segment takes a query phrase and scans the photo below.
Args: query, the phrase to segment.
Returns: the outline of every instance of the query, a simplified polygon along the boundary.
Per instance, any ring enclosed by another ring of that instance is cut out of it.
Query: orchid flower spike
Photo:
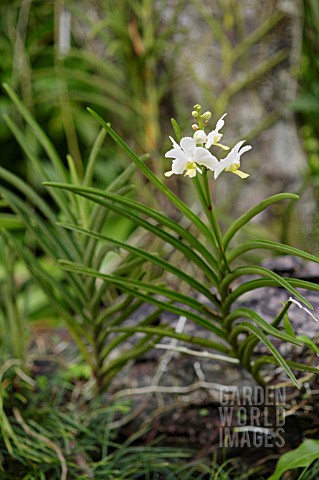
[[[225,125],[224,117],[228,114],[226,113],[217,121],[215,129],[210,132],[207,136],[206,145],[205,145],[208,150],[212,145],[214,145],[218,146],[225,150],[229,150],[229,147],[219,143],[223,135],[223,134],[219,133],[219,130]]]
[[[183,174],[185,171],[185,176],[195,177],[197,172],[202,173],[202,171],[197,165],[204,166],[213,171],[215,170],[219,163],[216,157],[215,157],[205,148],[196,146],[196,141],[191,137],[183,137],[180,142],[179,146],[171,136],[170,139],[174,147],[165,154],[165,158],[172,158],[172,170],[165,173],[166,178],[174,174]]]
[[[237,143],[225,158],[220,161],[217,167],[214,171],[214,178],[217,179],[221,172],[225,171],[229,171],[237,175],[241,178],[247,178],[249,175],[239,170],[240,166],[240,158],[242,154],[250,150],[252,147],[251,145],[247,145],[241,148],[245,141],[244,140]]]

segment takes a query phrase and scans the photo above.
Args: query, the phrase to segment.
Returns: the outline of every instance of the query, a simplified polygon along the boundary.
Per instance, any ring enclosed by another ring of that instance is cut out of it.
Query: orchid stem
[[[206,198],[205,193],[203,190],[201,183],[197,175],[196,177],[193,177],[194,184],[196,191],[201,203],[207,217],[208,219],[209,217],[209,212]],[[214,231],[212,235],[211,234],[211,239],[213,243],[213,246],[217,254],[219,254],[220,250],[218,242]]]
[[[208,220],[213,231],[217,242],[220,258],[224,265],[227,271],[229,271],[229,266],[225,254],[224,250],[222,237],[217,221],[213,207],[212,203],[211,196],[208,179],[207,171],[206,167],[203,167],[203,179],[204,191],[206,199],[206,209],[205,209]]]

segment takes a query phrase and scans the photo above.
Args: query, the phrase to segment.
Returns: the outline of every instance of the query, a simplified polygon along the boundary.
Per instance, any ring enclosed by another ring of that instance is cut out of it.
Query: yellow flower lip
[[[240,165],[240,163],[235,163],[226,168],[225,171],[231,172],[237,175],[241,178],[244,179],[248,177],[250,175],[245,173],[240,170],[239,171]]]
[[[235,163],[231,165],[224,170],[227,171],[228,171],[233,173],[237,171],[240,167],[240,163]]]
[[[199,171],[201,170],[197,167],[195,162],[188,161],[186,164],[186,171],[184,176],[188,176],[191,177],[191,178],[196,176],[196,171],[199,170]]]
[[[196,165],[195,162],[188,161],[186,164],[186,168],[187,170],[192,169],[196,169]]]

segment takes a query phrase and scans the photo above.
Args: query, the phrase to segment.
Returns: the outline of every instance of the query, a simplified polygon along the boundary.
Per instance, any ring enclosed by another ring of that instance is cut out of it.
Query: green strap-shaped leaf
[[[244,366],[248,369],[251,361],[251,357],[255,348],[259,341],[253,335],[249,335],[246,339],[241,342],[238,352]],[[293,302],[288,301],[284,305],[280,312],[276,316],[271,323],[271,326],[277,329],[281,321],[287,313],[292,303]],[[293,330],[285,332],[295,338]]]
[[[106,388],[112,379],[123,367],[128,361],[142,356],[145,353],[154,347],[154,345],[160,341],[161,337],[162,336],[158,335],[154,338],[150,334],[141,339],[127,352],[123,353],[114,359],[106,363],[100,370],[100,374],[103,378],[103,388]]]
[[[35,154],[26,136],[10,117],[5,115],[4,118],[8,126],[19,144],[34,168],[38,171],[43,180],[53,180],[48,174],[43,166],[43,162]],[[72,210],[69,207],[68,197],[65,192],[51,191],[50,194],[53,199],[59,207],[60,209],[70,221],[75,221],[75,217]],[[12,176],[10,182],[13,183]],[[20,187],[21,189],[21,182]]]
[[[34,206],[36,206],[49,221],[53,225],[55,225],[56,217],[52,210],[49,206],[32,188],[19,178],[15,175],[0,167],[0,178],[11,184],[13,187],[17,189],[31,201]],[[76,247],[78,247],[76,239],[74,239],[71,243],[69,237],[65,233],[61,232],[61,236],[63,237],[63,244],[71,251],[75,251]],[[17,199],[19,198],[6,188],[0,186],[0,190],[5,194],[10,195],[11,193],[11,199],[13,198]],[[74,217],[71,215],[66,216],[73,220],[74,222]],[[66,198],[63,199],[65,204]],[[80,256],[79,250],[77,250],[79,254]]]
[[[99,353],[99,357],[103,362],[107,356],[117,347],[127,339],[131,337],[132,334],[139,331],[138,328],[142,328],[151,324],[152,325],[157,319],[159,315],[162,311],[162,309],[157,309],[149,315],[136,325],[133,326],[134,331],[123,333],[122,331],[120,335],[112,335],[113,338],[109,339],[105,345],[105,341],[108,336],[112,332],[111,328],[117,328],[117,324],[111,326],[103,329],[102,334],[98,339],[99,345],[104,346]],[[130,312],[125,314],[124,320],[129,318]],[[138,308],[142,302],[138,301],[136,303],[136,308]],[[119,324],[123,322],[122,318]]]
[[[278,252],[295,256],[317,263],[319,263],[319,258],[316,256],[303,251],[297,248],[291,247],[287,245],[275,242],[262,240],[254,240],[256,241],[246,242],[230,251],[229,255],[227,257],[229,263],[242,254],[248,251],[256,249],[266,249]]]
[[[89,194],[92,201],[97,201],[96,198],[100,197],[106,200],[110,200],[116,204],[122,205],[129,210],[135,211],[153,219],[172,230],[190,243],[192,247],[196,249],[217,271],[218,269],[218,265],[216,260],[214,257],[196,237],[176,222],[164,215],[149,207],[144,205],[141,203],[129,198],[124,197],[108,191],[103,191],[95,188],[91,188],[66,184],[62,184],[53,182],[44,182],[45,187],[46,186],[68,190],[83,196]],[[109,208],[111,208],[110,204],[103,204]]]
[[[90,186],[92,182],[95,166],[97,157],[104,141],[106,136],[106,131],[102,128],[96,139],[90,152],[90,153],[85,171],[83,179],[83,184],[87,186]]]
[[[246,275],[253,275],[257,274],[263,277],[267,277],[273,280],[277,286],[280,286],[284,288],[297,298],[309,308],[313,310],[313,307],[304,296],[299,293],[288,281],[270,270],[263,267],[257,266],[250,266],[248,267],[240,267],[236,268],[233,272],[226,276],[221,285],[222,290],[226,290],[233,280],[241,276]]]
[[[35,120],[29,111],[21,101],[12,88],[8,84],[4,83],[3,86],[4,89],[10,98],[17,108],[19,112],[25,120],[29,125],[34,135],[37,139],[47,154],[52,163],[52,164],[62,180],[67,180],[67,172],[57,152],[52,143],[39,125]]]
[[[125,186],[127,185],[136,169],[136,165],[134,164],[129,164],[126,169],[120,174],[109,184],[105,190],[106,191],[110,193],[116,193]],[[141,160],[142,162],[142,157]]]
[[[96,325],[99,326],[104,326],[104,320],[109,318],[113,318],[117,313],[121,312],[125,312],[127,309],[132,303],[134,299],[134,297],[127,295],[125,295],[108,307],[104,308],[102,312],[99,314],[95,320]],[[138,301],[136,301],[136,308],[141,307],[142,303]]]
[[[135,224],[140,226],[151,233],[155,236],[163,240],[174,247],[181,252],[182,252],[187,260],[192,262],[197,265],[207,278],[213,285],[217,286],[219,282],[217,276],[211,267],[211,263],[207,263],[191,248],[183,243],[182,238],[177,238],[164,230],[158,225],[155,225],[150,222],[131,212],[123,207],[111,202],[104,201],[104,204],[111,210],[131,220]]]
[[[139,282],[117,277],[113,275],[107,275],[93,270],[83,266],[66,262],[60,262],[64,269],[103,279],[111,284],[117,285],[122,290],[155,306],[179,315],[185,316],[203,327],[207,330],[211,331],[223,339],[226,339],[226,335],[224,331],[205,318],[193,312],[177,306],[173,305],[169,302],[159,300],[150,295],[143,293],[143,290],[147,292],[159,292],[170,298],[183,298],[189,303],[186,296],[169,291],[160,287],[152,286],[148,284],[141,284],[144,282]],[[228,350],[228,348],[221,346],[223,351]],[[202,309],[204,307],[200,304]]]
[[[162,327],[140,326],[135,327],[117,327],[108,329],[111,332],[124,332],[133,333],[136,331],[144,333],[151,333],[155,334],[157,333],[163,337],[173,338],[180,341],[202,346],[208,348],[215,349],[219,349],[220,344],[206,338],[198,337],[183,333],[176,333],[176,331],[172,329],[165,329],[161,326]]]
[[[123,367],[128,361],[139,357],[149,350],[153,348],[154,344],[158,343],[161,339],[160,335],[154,336],[149,334],[145,334],[142,338],[138,339],[134,345],[130,349],[126,349],[120,353],[122,355],[117,355],[114,359],[110,359],[106,362],[101,361],[98,372],[100,377],[103,382],[103,389],[109,384],[111,380]]]
[[[319,354],[319,348],[317,344],[311,339],[305,335],[299,335],[295,338],[307,346],[313,351],[317,354]],[[319,369],[318,370],[319,372]]]
[[[239,348],[239,354],[242,360],[242,363],[244,367],[248,370],[250,369],[252,356],[253,352],[255,348],[259,342],[259,339],[257,338],[252,334],[248,336],[248,338],[241,343],[245,343],[245,348]]]
[[[83,356],[90,366],[93,363],[92,355],[88,352],[87,343],[93,345],[93,340],[87,327],[90,323],[90,319],[87,318],[81,306],[76,300],[71,297],[70,292],[65,289],[61,283],[48,274],[25,248],[22,248],[13,236],[4,231],[2,233],[15,248],[28,267],[31,273],[32,273],[58,313],[65,321],[73,337]],[[84,328],[70,311],[70,308],[80,316],[87,324]],[[54,291],[58,292],[57,296]]]
[[[79,315],[89,324],[91,320],[86,315],[78,301],[72,295],[59,280],[45,270],[37,259],[30,253],[28,249],[24,248],[18,240],[16,240],[14,236],[3,230],[1,234],[6,238],[9,243],[23,260],[25,262],[29,269],[36,277],[40,282],[44,282],[51,285],[51,291],[55,290],[59,295],[60,302],[65,302],[64,307],[72,310]],[[66,304],[69,307],[65,307]]]
[[[56,219],[55,215],[51,209],[47,204],[31,187],[14,174],[1,167],[0,168],[0,178],[6,182],[11,184],[15,188],[24,195],[49,219],[51,223],[55,223]]]
[[[230,241],[237,232],[254,217],[260,213],[271,205],[277,202],[284,200],[295,200],[300,199],[298,195],[290,193],[282,193],[270,197],[264,200],[257,205],[252,208],[247,212],[236,220],[229,228],[225,234],[223,238],[223,244],[225,249],[226,249]]]
[[[142,249],[132,246],[127,243],[122,242],[96,232],[73,225],[61,223],[59,225],[70,229],[93,237],[94,238],[107,241],[113,245],[132,253],[150,262],[163,268],[163,269],[172,273],[177,277],[183,280],[194,289],[195,293],[197,291],[201,293],[218,306],[220,305],[216,297],[201,283],[191,276],[176,267],[171,263],[163,259],[157,254],[149,253]]]
[[[307,290],[319,292],[319,285],[315,283],[300,279],[294,278],[286,278],[287,282],[293,286],[298,288],[307,289]]]
[[[212,283],[216,286],[218,282],[216,274],[210,267],[213,259],[211,254],[205,248],[202,244],[185,229],[181,227],[176,223],[168,219],[164,215],[162,219],[157,213],[152,217],[180,234],[182,238],[180,240],[158,227],[131,212],[129,206],[130,200],[119,196],[113,197],[114,202],[102,199],[94,195],[83,193],[81,187],[73,187],[67,184],[50,183],[46,182],[45,185],[57,188],[64,188],[69,189],[97,203],[130,219],[134,222],[175,247],[178,250],[184,253],[186,257],[197,265]],[[193,244],[191,245],[197,250],[206,258],[211,261],[207,264],[196,254],[194,250],[185,245],[182,241],[183,237]],[[149,208],[142,205],[143,209],[143,214]]]
[[[80,253],[75,250],[74,246],[69,251],[66,247],[66,241],[64,244],[58,236],[54,234],[53,229],[56,225],[52,226],[48,221],[44,221],[28,204],[24,202],[16,195],[4,188],[0,188],[3,196],[7,201],[13,211],[15,211],[20,218],[24,223],[25,227],[34,234],[39,244],[49,255],[55,258],[56,254],[61,256],[61,255],[66,254],[68,259],[80,259]]]
[[[123,285],[153,294],[156,294],[164,296],[174,301],[182,303],[200,312],[204,311],[203,304],[196,300],[196,299],[159,285],[152,284],[129,278],[120,277],[116,275],[112,274],[111,275],[105,274],[85,266],[61,260],[59,263],[64,267],[71,266],[71,270],[80,273],[93,276],[97,278],[101,278],[112,284],[120,286]]]
[[[5,189],[1,189],[3,195],[8,201],[11,207],[19,216],[24,223],[26,228],[34,235],[38,243],[49,256],[55,260],[60,256],[65,256],[67,259],[74,260],[81,257],[80,253],[75,249],[76,241],[73,246],[70,238],[66,241],[63,235],[59,236],[58,232],[54,231],[55,226],[53,226],[41,219],[26,203],[21,201],[18,197]],[[79,291],[80,291],[84,298],[88,298],[87,293],[79,278],[72,276],[68,276],[70,283]]]
[[[15,230],[20,230],[24,228],[24,225],[18,215],[10,214],[0,213],[0,229]]]
[[[253,333],[261,342],[265,344],[279,364],[285,371],[296,387],[300,389],[300,386],[292,371],[287,363],[277,350],[272,344],[261,330],[250,323],[246,322],[242,322],[240,325],[236,326],[232,332],[233,337],[235,337],[241,333],[241,332],[246,331]]]
[[[274,287],[278,286],[277,282],[269,278],[264,278],[260,279],[257,279],[246,282],[238,287],[232,292],[228,294],[224,304],[225,309],[228,310],[231,306],[239,297],[248,292],[257,289],[261,288]],[[289,278],[285,278],[285,281],[289,284],[294,287],[301,288],[313,291],[319,292],[319,285],[308,281],[297,279]]]
[[[107,313],[108,307],[100,311],[100,307],[101,304],[105,303],[105,294],[107,296],[108,286],[106,282],[102,282],[97,286],[95,281],[93,277],[88,277],[88,279],[92,281],[89,284],[90,291],[94,293],[90,301],[90,309],[95,312],[95,321],[97,324],[105,318],[105,315],[110,315]],[[143,259],[137,258],[130,259],[129,257],[124,260],[124,263],[120,257],[119,260],[119,266],[112,265],[111,272],[104,272],[107,273],[113,273],[117,275],[127,275],[131,276],[134,271],[138,276],[141,272],[141,268],[143,263]],[[102,270],[102,261],[97,268],[94,264],[90,265],[93,269],[98,271]],[[112,299],[112,304],[111,311],[116,305],[116,303],[114,304]],[[126,303],[124,303],[123,307],[125,310]],[[111,249],[107,251],[112,251]]]
[[[288,312],[284,315],[284,327],[287,334],[292,336],[296,337],[292,326],[290,322],[290,321],[289,317]]]
[[[121,191],[126,186],[129,180],[136,169],[135,164],[130,164],[120,175],[116,177],[106,189],[107,191],[116,193],[120,195],[125,194]],[[103,225],[106,220],[109,210],[99,204],[95,204],[94,207],[90,213],[89,218],[88,227],[93,230],[100,231]],[[85,263],[89,265],[94,264],[94,255],[96,251],[96,242],[91,237],[85,247]],[[104,128],[102,131],[105,132]]]
[[[171,118],[171,122],[175,135],[176,138],[179,143],[183,136],[179,126],[175,119],[173,118]]]
[[[306,365],[301,363],[290,360],[286,360],[286,363],[293,369],[307,373],[319,374],[319,369],[318,367],[314,367],[310,365]],[[252,369],[252,374],[256,374],[264,364],[274,364],[278,365],[278,364],[277,360],[273,357],[267,356],[261,356],[256,359],[254,365]]]
[[[247,318],[255,322],[264,332],[282,340],[300,346],[303,344],[296,339],[295,335],[290,335],[284,332],[278,330],[266,321],[259,315],[255,312],[247,308],[242,307],[235,310],[228,315],[225,320],[226,328],[228,327],[230,328],[233,321],[237,319],[242,317]],[[230,336],[230,341],[235,340],[236,334],[231,331]]]
[[[47,222],[46,222],[37,215],[30,206],[23,202],[17,197],[12,195],[11,192],[6,192],[5,195],[8,199],[12,208],[19,216],[23,222],[26,228],[37,240],[38,244],[48,256],[55,260],[62,256],[71,260],[75,260],[78,256],[72,256],[73,252],[71,249],[68,249],[68,243],[64,241],[63,234],[60,239],[57,231]],[[83,283],[78,276],[66,272],[66,278],[71,286],[85,299],[89,300],[88,292],[85,289]],[[32,260],[36,263],[40,263],[34,255]],[[19,256],[23,257],[23,250],[20,250]]]

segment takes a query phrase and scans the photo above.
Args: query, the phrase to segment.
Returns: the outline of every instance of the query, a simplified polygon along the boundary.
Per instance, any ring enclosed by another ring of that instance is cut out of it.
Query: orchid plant
[[[131,198],[108,191],[73,184],[46,182],[47,187],[67,190],[131,220],[136,226],[161,240],[162,248],[152,252],[139,248],[129,242],[123,242],[76,224],[64,224],[64,227],[99,240],[131,254],[163,270],[163,280],[145,281],[142,276],[134,279],[116,274],[107,274],[102,271],[65,260],[60,263],[63,269],[99,279],[138,299],[164,311],[168,311],[193,321],[201,327],[202,334],[195,336],[177,331],[170,324],[126,326],[109,326],[106,333],[116,332],[126,334],[137,330],[145,335],[166,336],[204,347],[211,357],[240,363],[263,385],[266,380],[262,370],[266,364],[281,366],[295,386],[300,386],[294,371],[318,373],[319,369],[312,365],[306,365],[284,358],[272,342],[273,337],[300,347],[305,345],[317,354],[319,349],[308,337],[295,334],[288,316],[289,307],[294,304],[314,309],[307,299],[299,292],[298,288],[319,292],[319,285],[295,278],[284,278],[267,268],[257,265],[244,265],[243,258],[245,253],[256,249],[271,250],[277,253],[294,255],[318,263],[319,258],[301,250],[284,244],[261,239],[233,245],[233,238],[254,217],[275,203],[285,200],[296,201],[298,196],[291,193],[280,193],[263,200],[234,221],[223,234],[220,228],[210,188],[211,182],[217,181],[221,172],[230,172],[245,180],[249,175],[240,170],[242,155],[252,148],[243,141],[238,142],[232,149],[220,143],[226,114],[219,119],[214,129],[207,133],[205,131],[211,116],[210,112],[201,113],[201,105],[196,105],[192,114],[196,121],[192,136],[183,136],[177,122],[172,118],[175,139],[171,138],[172,148],[164,156],[172,161],[171,170],[165,173],[166,177],[184,174],[193,185],[207,220],[203,219],[167,187],[170,180],[159,179],[134,153],[106,122],[93,111],[89,110],[107,132],[138,166],[141,171],[180,213],[180,221],[173,221],[169,216]],[[265,287],[281,287],[287,291],[287,301],[282,305],[272,322],[267,321],[253,310],[240,304],[243,294]],[[255,349],[260,342],[267,347],[269,355],[257,355]],[[174,261],[174,251],[180,252],[186,262]],[[214,149],[223,153],[223,157],[219,159],[209,149]],[[179,281],[171,283],[172,275]]]
[[[60,227],[58,222],[62,219],[72,222],[76,221],[98,232],[106,230],[116,232],[110,218],[110,211],[67,192],[50,189],[48,198],[20,178],[0,166],[0,197],[4,206],[12,212],[11,217],[21,229],[19,236],[5,224],[0,225],[1,246],[7,258],[2,261],[6,277],[0,283],[0,297],[4,304],[0,309],[0,319],[12,353],[20,359],[26,351],[27,312],[26,301],[18,302],[18,289],[22,289],[20,277],[19,287],[15,285],[13,260],[18,257],[27,268],[36,290],[31,290],[38,296],[44,318],[57,318],[65,323],[82,357],[95,379],[95,387],[99,392],[107,389],[112,379],[125,364],[153,347],[153,336],[149,335],[139,338],[129,350],[125,349],[129,334],[108,334],[107,326],[120,325],[136,311],[142,303],[135,296],[125,294],[107,282],[95,282],[90,276],[84,279],[75,273],[59,270],[55,266],[61,258],[68,261],[81,262],[92,269],[126,276],[128,278],[149,277],[142,266],[143,261],[134,254],[122,254],[112,251],[112,246],[102,245],[100,241]],[[87,186],[91,184],[98,156],[105,137],[104,129],[99,133],[89,155],[83,177],[78,176],[72,156],[68,156],[66,166],[51,141],[9,85],[3,84],[4,88],[21,117],[20,125],[7,114],[4,119],[25,154],[30,166],[43,180],[69,181]],[[104,190],[122,195],[130,190],[128,183],[136,167],[131,164]],[[159,314],[156,309],[141,319],[141,325],[153,324]],[[43,158],[38,156],[34,145],[43,150]],[[28,127],[27,131],[34,144],[30,140],[24,129],[22,119]],[[27,276],[27,284],[32,284]]]

